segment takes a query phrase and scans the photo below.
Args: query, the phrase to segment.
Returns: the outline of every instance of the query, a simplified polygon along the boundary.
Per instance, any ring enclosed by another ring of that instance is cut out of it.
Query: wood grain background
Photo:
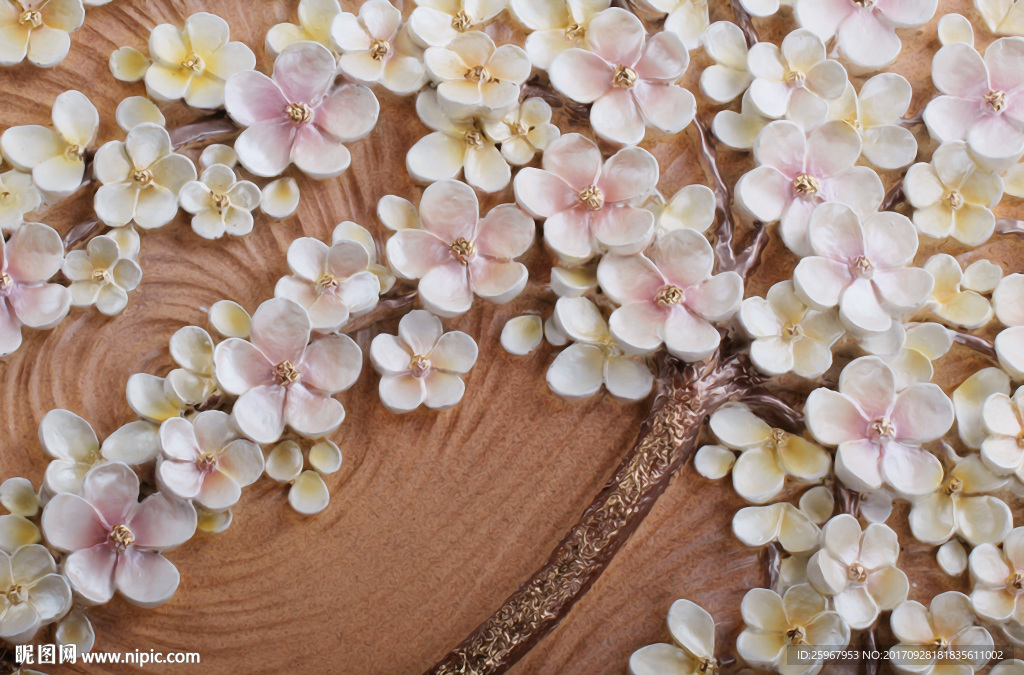
[[[182,572],[181,588],[171,602],[155,610],[136,609],[119,599],[90,611],[100,651],[199,651],[202,666],[148,666],[146,673],[416,673],[430,666],[484,619],[538,566],[595,495],[629,446],[645,412],[645,404],[623,405],[603,396],[571,404],[548,392],[543,377],[554,351],[545,346],[525,358],[510,357],[497,344],[503,322],[527,310],[550,310],[536,295],[499,307],[482,302],[468,315],[445,325],[472,333],[481,346],[481,358],[467,379],[467,396],[459,407],[445,413],[388,414],[380,404],[369,365],[359,383],[341,396],[349,417],[335,438],[346,456],[343,469],[327,479],[332,497],[327,511],[303,518],[287,506],[284,487],[266,478],[245,492],[230,529],[221,535],[199,535],[169,556]],[[209,242],[191,233],[184,213],[162,230],[144,234],[140,259],[145,279],[122,314],[110,320],[94,311],[76,310],[52,332],[27,331],[24,347],[0,364],[0,476],[25,475],[38,485],[47,464],[35,436],[39,421],[51,408],[66,407],[86,417],[103,437],[134,417],[124,399],[124,386],[131,372],[165,373],[172,367],[166,341],[181,325],[205,325],[205,308],[225,297],[251,309],[272,295],[275,281],[286,272],[285,252],[290,241],[304,235],[328,239],[335,224],[349,218],[384,236],[374,212],[379,197],[392,192],[416,201],[422,190],[406,177],[404,154],[427,130],[416,120],[412,99],[384,95],[380,122],[369,138],[353,145],[353,168],[339,179],[316,183],[293,171],[304,194],[297,214],[279,223],[260,216],[250,237]],[[685,597],[703,605],[718,619],[721,653],[729,654],[739,625],[738,607],[744,591],[767,581],[756,551],[744,548],[730,534],[730,519],[741,503],[726,485],[712,485],[687,466],[606,572],[560,626],[516,667],[515,673],[622,673],[632,650],[668,638],[663,619],[672,600]],[[53,98],[70,87],[87,93],[101,113],[100,141],[124,137],[114,122],[113,109],[125,96],[144,94],[144,85],[116,82],[107,70],[108,55],[122,44],[144,49],[150,28],[206,10],[227,18],[234,38],[252,45],[262,70],[270,70],[262,39],[273,24],[296,20],[296,0],[243,3],[227,0],[119,0],[89,11],[66,60],[51,71],[25,65],[0,71],[0,125],[48,124]],[[674,138],[646,143],[662,164],[661,191],[668,196],[687,183],[704,182],[693,128]],[[915,90],[914,113],[932,94],[928,72],[937,43],[934,21],[919,30],[901,31],[905,50],[891,69],[908,76]],[[925,599],[939,588],[966,588],[966,582],[942,576],[930,551],[906,538],[903,565],[912,578],[911,598]],[[796,261],[774,240],[747,294],[759,294],[790,273]],[[61,203],[43,218],[63,234],[91,215],[91,195]],[[957,347],[939,363],[940,382],[950,390],[980,361]],[[1016,269],[1021,253],[1015,238],[999,237],[977,251]],[[752,165],[748,155],[721,152],[730,185]],[[162,107],[172,127],[200,117],[176,102]],[[763,38],[776,39],[792,24],[787,14],[759,25]],[[941,0],[940,13],[959,10],[981,27],[969,0]],[[535,279],[547,280],[548,257],[538,247],[529,256]],[[693,91],[706,58],[696,51],[685,80]],[[732,18],[727,0],[710,0],[712,20]],[[998,214],[1024,217],[1019,201],[1006,199]],[[522,42],[522,33],[493,26],[497,39]],[[562,131],[580,129],[562,110],[556,113]],[[483,200],[487,206],[512,200],[511,189]],[[962,252],[952,244],[923,249],[922,260],[934,250]],[[81,667],[58,672],[137,672]],[[357,337],[365,350],[373,334],[365,330]],[[701,105],[700,116],[709,124],[714,110]],[[905,510],[889,521],[905,524]],[[351,12],[360,3],[341,2]]]

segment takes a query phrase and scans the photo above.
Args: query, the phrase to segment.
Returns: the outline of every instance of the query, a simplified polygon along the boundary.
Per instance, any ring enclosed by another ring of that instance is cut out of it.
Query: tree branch
[[[409,312],[418,296],[418,290],[413,290],[393,297],[380,300],[374,309],[366,314],[356,318],[343,326],[341,333],[349,334],[360,331],[377,323],[402,316]]]
[[[759,34],[754,26],[750,15],[737,0],[731,0],[735,23],[739,26],[743,33],[747,44],[748,49],[754,46],[759,40]]]
[[[995,232],[1001,234],[1020,234],[1024,233],[1024,220],[1020,220],[1012,218],[1002,218],[996,220],[995,227]]]
[[[701,154],[705,171],[714,192],[719,223],[714,248],[720,271],[727,271],[736,269],[736,258],[732,248],[732,244],[735,228],[731,205],[732,200],[731,193],[722,176],[717,160],[717,152],[707,126],[695,115],[694,124],[699,133]]]
[[[982,337],[959,331],[951,330],[954,342],[961,344],[993,360],[998,361],[998,357],[992,342]]]

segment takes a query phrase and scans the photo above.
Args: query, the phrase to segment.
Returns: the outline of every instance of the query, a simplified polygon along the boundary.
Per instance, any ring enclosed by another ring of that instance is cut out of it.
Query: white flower
[[[739,308],[743,292],[743,279],[732,270],[712,276],[714,258],[711,246],[700,233],[684,229],[660,236],[646,254],[627,257],[611,254],[604,257],[598,267],[598,277],[601,287],[608,296],[621,306],[613,312],[609,320],[611,332],[623,347],[633,353],[648,353],[665,344],[670,353],[688,362],[703,360],[716,350],[722,337],[711,324],[729,319]]]
[[[968,150],[968,145],[960,140],[943,144],[934,152],[931,163],[919,163],[909,168],[903,182],[903,192],[914,209],[913,219],[920,232],[926,236],[940,239],[950,236],[969,246],[981,245],[992,235],[995,225],[995,218],[991,210],[999,203],[1003,193],[1002,179],[995,173],[984,170],[975,163]]]
[[[97,151],[93,165],[95,175],[102,184],[95,194],[94,207],[97,215],[107,226],[120,227],[133,221],[146,230],[161,227],[170,221],[178,211],[178,193],[184,184],[196,178],[196,171],[192,161],[182,155],[173,153],[169,134],[165,128],[151,123],[136,125],[129,133],[125,141],[109,141]]]
[[[145,73],[146,92],[154,99],[162,101],[184,100],[188,105],[199,108],[218,108],[224,105],[224,88],[226,80],[236,73],[254,68],[256,64],[255,56],[250,48],[242,42],[231,42],[229,27],[226,21],[217,15],[201,12],[188,16],[182,30],[171,24],[160,24],[153,29],[149,39],[149,52],[154,61]]]
[[[482,125],[487,137],[500,145],[502,154],[510,164],[520,166],[529,163],[538,151],[543,152],[560,134],[558,127],[551,123],[551,106],[541,98],[533,97],[525,100],[500,119],[483,119]]]
[[[540,344],[544,336],[544,321],[540,316],[533,314],[526,314],[509,320],[504,325],[500,338],[500,342],[504,350],[512,355],[524,356],[534,351]]]
[[[167,419],[180,416],[184,413],[187,405],[177,394],[171,381],[167,378],[139,372],[130,376],[126,388],[126,397],[129,405],[143,421],[138,423],[154,428]]]
[[[274,25],[266,34],[265,45],[268,52],[275,56],[294,42],[305,41],[313,41],[321,44],[336,53],[338,49],[330,34],[334,19],[342,10],[337,0],[300,0],[297,11],[299,24],[283,23]]]
[[[452,407],[460,401],[465,391],[465,385],[461,376],[469,371],[476,361],[478,350],[474,339],[461,331],[444,332],[441,320],[424,310],[413,310],[400,321],[397,336],[382,333],[375,337],[370,347],[370,358],[374,367],[381,375],[379,390],[381,401],[388,410],[397,413],[409,412],[424,404],[429,408],[441,410]]]
[[[907,575],[896,566],[900,548],[898,537],[893,530],[883,524],[873,523],[862,531],[857,519],[848,514],[841,514],[831,519],[823,528],[823,547],[808,561],[808,578],[816,590],[832,598],[837,613],[852,629],[868,628],[878,617],[880,612],[893,609],[906,599],[909,586]]]
[[[332,234],[332,246],[344,242],[353,242],[362,246],[366,251],[370,262],[365,269],[378,278],[380,295],[387,293],[393,286],[396,280],[395,276],[387,266],[378,262],[377,242],[371,233],[365,228],[358,224],[351,221],[344,221],[336,226]]]
[[[807,30],[797,30],[785,36],[780,48],[769,42],[760,42],[751,47],[748,54],[748,67],[754,79],[750,86],[751,102],[762,115],[775,119],[785,117],[796,109],[801,111],[796,120],[809,129],[824,120],[828,112],[828,101],[843,95],[848,83],[847,72],[840,63],[826,58],[825,45],[815,34]]]
[[[824,42],[836,36],[839,50],[846,59],[863,68],[878,69],[892,62],[900,52],[902,44],[894,29],[920,26],[930,21],[936,10],[939,0],[918,0],[914,2],[858,2],[850,0],[796,0],[795,15],[801,26],[815,32]]]
[[[883,169],[897,169],[909,165],[917,155],[918,145],[913,133],[901,124],[912,100],[912,87],[904,77],[895,73],[881,73],[866,81],[858,92],[849,84],[843,94],[829,103],[829,119],[845,121],[861,135],[863,156],[874,165]]]
[[[142,80],[151,64],[150,59],[137,49],[129,46],[121,46],[110,54],[108,64],[114,78],[120,81],[135,82]]]
[[[13,643],[27,642],[33,638],[40,627],[52,623],[61,617],[70,609],[72,602],[71,588],[64,576],[58,573],[57,566],[50,552],[42,545],[33,544],[19,547],[11,554],[0,550],[0,638]]]
[[[973,548],[969,558],[969,564],[973,586],[971,601],[974,610],[981,618],[1002,624],[1011,623],[1016,626],[1024,625],[1024,549],[1024,528],[1016,528],[1006,536],[1001,549],[995,544],[985,543]]]
[[[717,103],[728,103],[746,91],[754,76],[748,71],[748,50],[746,41],[742,31],[736,24],[728,21],[719,21],[708,27],[704,32],[703,45],[708,54],[715,62],[701,73],[700,83],[702,92]]]
[[[987,630],[976,625],[970,599],[962,593],[951,591],[934,596],[928,608],[915,601],[905,602],[895,609],[890,619],[892,629],[899,643],[890,649],[890,660],[899,671],[923,675],[951,673],[972,674],[986,665],[989,659],[982,655],[993,647],[993,639]]]
[[[708,612],[689,600],[677,600],[670,606],[667,622],[669,631],[675,644],[660,643],[649,645],[634,652],[629,659],[630,675],[698,675],[715,671],[717,664],[715,657],[715,621]]]
[[[424,62],[431,76],[438,85],[436,91],[442,107],[451,115],[468,115],[481,112],[505,112],[517,102],[521,85],[530,74],[531,64],[524,50],[516,45],[506,44],[496,47],[494,41],[486,34],[476,30],[456,36],[447,47],[429,47],[424,54]]]
[[[798,298],[792,281],[787,280],[774,284],[763,299],[755,296],[743,300],[738,317],[744,328],[754,339],[750,347],[750,359],[762,371],[772,375],[784,374],[791,371],[802,377],[811,378],[818,377],[831,367],[832,361],[831,347],[844,333],[835,310],[819,311],[811,310]]]
[[[555,307],[554,320],[559,330],[574,343],[558,354],[547,371],[546,379],[550,388],[558,395],[571,399],[588,397],[598,392],[603,384],[611,394],[628,401],[644,399],[652,389],[654,378],[643,359],[626,355],[610,333],[606,321],[595,304],[585,297],[569,298],[563,297],[558,300]]]
[[[451,43],[456,37],[489,21],[506,8],[507,0],[416,0],[416,7],[409,17],[409,27],[417,41],[425,47],[442,47]]]
[[[932,292],[934,280],[928,271],[910,266],[918,247],[917,234],[910,219],[893,212],[876,213],[862,221],[847,205],[826,202],[812,213],[809,229],[809,241],[814,255],[802,259],[794,271],[793,278],[798,294],[812,308],[822,310],[838,306],[840,318],[847,329],[859,335],[884,332],[890,329],[894,320],[922,306]]]
[[[221,238],[225,233],[234,236],[244,236],[253,230],[253,218],[251,212],[259,204],[261,197],[260,189],[252,182],[245,180],[237,180],[233,170],[224,164],[213,164],[204,170],[198,180],[189,181],[182,186],[178,196],[183,208],[194,215],[191,221],[193,231],[207,239]]]
[[[959,437],[968,448],[978,450],[987,437],[982,418],[984,404],[990,396],[997,393],[1010,395],[1010,379],[1000,368],[989,367],[979,370],[968,378],[954,390],[952,398],[954,405]]]
[[[738,510],[732,520],[732,529],[737,538],[747,546],[760,547],[777,540],[785,551],[790,553],[809,554],[818,549],[821,531],[806,512],[786,502],[780,502],[764,506],[750,506]]]
[[[22,342],[22,325],[38,329],[46,329],[57,325],[67,314],[71,300],[68,290],[62,285],[48,282],[61,268],[64,258],[64,245],[57,232],[48,226],[37,223],[25,223],[6,242],[0,235],[0,357],[16,351]]]
[[[936,254],[925,263],[924,268],[933,276],[935,284],[928,303],[931,310],[937,317],[951,324],[971,329],[978,328],[988,323],[994,315],[991,305],[988,300],[975,291],[962,289],[963,272],[958,261],[948,254]]]
[[[1003,169],[1017,160],[1024,151],[1024,116],[1021,112],[1021,85],[1024,80],[1018,64],[1024,53],[1024,38],[999,38],[987,48],[984,59],[973,47],[962,43],[947,44],[936,53],[932,63],[932,79],[941,95],[931,100],[925,109],[923,118],[932,136],[943,142],[964,140],[978,158],[994,169]]]
[[[85,250],[73,250],[68,253],[63,264],[63,271],[72,282],[69,288],[73,305],[80,307],[95,305],[102,314],[112,316],[122,311],[127,304],[129,292],[137,288],[142,276],[142,271],[137,262],[123,255],[115,241],[110,236],[97,236],[90,240]]]
[[[673,32],[680,38],[687,49],[691,51],[702,45],[702,37],[709,26],[708,0],[645,0],[645,4],[649,5],[660,13],[666,13],[663,30]]]
[[[264,186],[259,203],[260,209],[265,215],[278,219],[286,218],[295,212],[299,203],[300,193],[297,182],[290,176],[277,179]]]
[[[621,8],[613,7],[598,13],[589,24],[584,38],[587,49],[571,48],[558,55],[550,65],[549,74],[552,85],[559,91],[579,103],[591,104],[590,121],[596,135],[613,142],[632,146],[642,141],[648,127],[667,134],[679,133],[691,122],[696,111],[696,103],[692,93],[676,84],[688,67],[689,55],[683,42],[673,32],[661,31],[648,40],[642,23],[635,15]]]
[[[959,461],[950,472],[947,480],[940,489],[915,501],[909,516],[909,524],[916,540],[931,544],[943,544],[956,534],[973,546],[983,543],[997,543],[1005,537],[1012,527],[1013,518],[1008,506],[998,497],[982,494],[996,490],[1006,484],[1006,479],[998,477],[986,468],[978,456],[973,454]]]
[[[370,0],[360,6],[358,16],[345,12],[336,14],[331,24],[331,37],[342,52],[339,62],[339,69],[359,82],[366,83],[380,82],[384,87],[398,94],[407,94],[418,90],[425,82],[425,70],[418,48],[410,44],[402,44],[411,41],[401,29],[402,23],[402,13],[386,0]]]
[[[9,66],[19,64],[27,57],[30,62],[41,67],[52,67],[61,62],[68,53],[71,42],[69,34],[81,27],[85,13],[82,0],[3,0],[0,5],[0,65]]]
[[[736,202],[756,219],[764,223],[779,221],[781,235],[787,247],[799,256],[811,255],[813,250],[809,240],[809,222],[816,207],[825,201],[845,204],[863,219],[876,211],[884,198],[885,191],[879,176],[869,167],[853,166],[860,154],[861,144],[857,131],[845,123],[836,121],[823,124],[807,134],[794,122],[776,121],[765,126],[758,135],[753,148],[757,167],[742,176],[735,186]]]
[[[861,347],[866,351],[882,357],[894,372],[897,391],[901,391],[914,383],[931,381],[934,371],[932,362],[945,355],[953,345],[952,333],[942,325],[931,322],[921,323],[905,329],[904,324],[894,322],[890,330],[883,335],[860,338]]]
[[[1019,35],[1024,34],[1024,6],[1013,0],[974,0],[974,5],[981,15],[989,31],[997,35]]]
[[[739,495],[749,502],[763,504],[774,498],[783,490],[787,476],[803,483],[815,483],[827,475],[831,467],[830,453],[801,437],[773,428],[755,415],[743,403],[732,403],[719,408],[710,418],[710,429],[724,446],[741,452],[732,470],[734,488]]]
[[[39,439],[45,453],[53,458],[46,469],[43,486],[49,493],[54,494],[65,492],[80,493],[81,483],[85,475],[94,465],[102,460],[99,441],[90,425],[82,418],[67,410],[57,409],[48,412],[42,419],[39,429]]]
[[[12,514],[28,518],[36,515],[40,507],[40,499],[29,480],[22,477],[11,477],[0,483],[0,505]]]
[[[280,278],[275,288],[275,296],[292,300],[307,309],[313,331],[335,332],[346,324],[351,316],[360,316],[377,306],[380,281],[368,268],[371,260],[365,247],[354,241],[342,240],[329,247],[321,241],[308,237],[294,239],[289,247],[287,257],[292,275]]]
[[[717,139],[728,147],[736,150],[747,151],[752,149],[760,131],[772,121],[759,113],[751,101],[750,90],[746,89],[741,100],[741,109],[740,113],[730,110],[721,110],[716,114],[712,124],[712,131]]]
[[[1024,275],[1013,273],[1001,279],[992,295],[992,303],[996,316],[1000,322],[1009,327],[996,336],[995,347],[1001,365],[1015,379],[1024,379]]]
[[[214,373],[214,344],[209,334],[204,330],[196,326],[185,326],[174,333],[169,342],[169,350],[173,360],[179,367],[167,374],[166,381],[174,395],[188,405],[200,405],[208,400],[218,390]]]
[[[42,198],[34,183],[31,175],[17,170],[12,170],[0,174],[0,232],[7,233],[13,233],[22,224],[25,214],[35,210],[41,204]]]
[[[0,515],[0,550],[10,554],[23,546],[36,544],[42,541],[41,533],[34,523],[24,516],[13,514]]]
[[[878,357],[868,356],[853,360],[841,373],[837,391],[820,388],[809,394],[805,407],[807,428],[821,443],[838,446],[835,461],[836,476],[845,484],[855,491],[874,491],[885,483],[908,495],[928,494],[938,487],[943,475],[942,467],[937,457],[921,448],[922,444],[942,437],[951,426],[954,418],[953,405],[940,388],[933,383],[917,383],[896,394],[893,370]]]
[[[442,110],[436,91],[427,88],[417,96],[416,109],[421,121],[434,132],[420,139],[408,152],[405,163],[410,174],[416,181],[431,182],[455,178],[463,171],[467,183],[486,192],[495,192],[507,186],[511,176],[510,167],[493,140],[486,135],[475,119],[461,120],[452,119]]]
[[[788,589],[783,597],[768,589],[754,588],[747,592],[741,604],[741,611],[745,627],[738,637],[736,646],[739,656],[754,666],[774,669],[789,675],[807,675],[821,671],[821,660],[816,660],[794,665],[787,661],[787,645],[846,646],[850,637],[849,629],[837,613],[828,609],[826,599],[807,584],[799,584]]]
[[[981,446],[981,455],[988,466],[1000,475],[1015,474],[1019,480],[1024,481],[1024,448],[1021,444],[1024,434],[1024,388],[1019,388],[1014,394],[1012,398],[1005,393],[997,392],[988,397],[983,405],[981,418],[987,435]]]
[[[583,38],[586,33],[590,20],[597,14],[610,6],[610,0],[509,0],[509,8],[516,18],[531,31],[526,40],[525,48],[534,66],[545,71],[557,55],[570,48],[583,46]]]
[[[707,231],[715,220],[716,200],[714,192],[706,186],[698,184],[684,186],[665,204],[659,209],[655,208],[657,221],[660,231],[665,232],[684,228],[703,233]]]
[[[62,194],[72,192],[81,184],[85,168],[84,154],[95,139],[99,123],[98,112],[85,95],[75,90],[68,90],[55,99],[52,110],[52,119],[56,131],[38,125],[18,126],[7,129],[0,138],[3,155],[16,169],[32,172],[34,182],[41,190]]]
[[[255,482],[264,471],[264,457],[258,445],[240,436],[227,413],[216,410],[209,410],[198,414],[190,422],[181,418],[170,419],[160,427],[160,442],[162,457],[156,468],[156,477],[161,487],[180,499],[194,499],[196,503],[210,510],[222,510],[233,506],[241,496],[241,488]]]

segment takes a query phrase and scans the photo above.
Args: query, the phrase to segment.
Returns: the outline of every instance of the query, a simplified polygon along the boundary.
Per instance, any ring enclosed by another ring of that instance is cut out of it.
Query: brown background
[[[263,673],[410,673],[425,670],[488,616],[545,558],[604,483],[632,441],[646,404],[623,405],[603,396],[572,404],[548,392],[543,377],[554,351],[545,346],[524,359],[505,354],[497,341],[504,321],[529,309],[549,311],[551,305],[534,294],[501,308],[481,302],[466,316],[445,325],[472,333],[481,346],[481,359],[467,378],[467,398],[453,411],[395,416],[382,409],[368,364],[358,385],[341,396],[349,416],[336,438],[346,456],[342,471],[326,479],[333,497],[325,513],[304,518],[287,507],[285,487],[266,478],[245,492],[230,529],[221,535],[199,535],[169,556],[182,572],[182,585],[171,602],[155,610],[136,609],[119,599],[89,612],[97,632],[97,651],[199,651],[202,666],[148,666],[146,672]],[[305,234],[327,240],[335,224],[350,218],[383,236],[374,214],[378,198],[391,192],[417,201],[421,189],[406,179],[404,154],[427,130],[416,120],[412,100],[383,95],[381,121],[368,139],[352,145],[354,168],[336,180],[314,183],[292,170],[304,193],[298,214],[277,223],[260,216],[250,237],[209,242],[191,233],[184,213],[162,230],[144,234],[140,259],[145,279],[116,319],[77,309],[52,332],[26,331],[24,347],[0,364],[0,476],[25,475],[38,485],[47,464],[35,436],[39,421],[52,408],[65,407],[89,419],[102,438],[134,417],[124,399],[125,382],[132,372],[164,374],[171,368],[166,341],[181,325],[206,325],[206,308],[222,297],[253,310],[286,271],[284,254],[291,239]],[[739,625],[738,606],[746,589],[767,582],[756,551],[743,548],[730,534],[730,519],[741,503],[727,485],[712,485],[687,466],[591,591],[559,627],[516,667],[515,673],[624,673],[629,653],[645,644],[668,639],[664,618],[673,599],[688,598],[707,608],[719,622],[720,654],[730,654]],[[122,44],[144,49],[150,28],[161,22],[181,23],[192,12],[211,11],[228,19],[234,37],[252,46],[264,71],[271,65],[262,43],[269,27],[283,21],[296,22],[296,1],[245,3],[223,0],[117,1],[89,11],[66,60],[50,71],[26,65],[0,71],[2,125],[48,124],[53,99],[69,87],[85,91],[101,112],[100,142],[123,137],[112,115],[121,98],[144,93],[144,85],[116,82],[107,70],[108,55]],[[692,129],[673,139],[646,143],[662,165],[661,191],[668,196],[687,183],[704,182]],[[934,21],[920,30],[901,31],[905,50],[892,68],[912,80],[916,113],[930,95],[929,60],[938,47]],[[965,588],[966,581],[944,578],[929,552],[906,537],[903,564],[912,578],[911,598],[925,599],[938,588]],[[791,271],[795,260],[775,241],[748,292],[760,294]],[[54,207],[43,219],[63,234],[91,215],[91,194]],[[958,347],[938,365],[943,386],[955,386],[980,361]],[[1015,242],[998,237],[982,250],[1006,263],[1017,259]],[[746,155],[722,152],[730,185],[752,164]],[[180,103],[161,106],[173,127],[200,117]],[[758,25],[764,37],[777,39],[792,24],[786,11],[782,18]],[[942,1],[940,13],[959,10],[981,25],[968,0]],[[692,91],[707,58],[695,51],[686,79]],[[529,255],[537,278],[546,279],[546,255],[537,248]],[[712,20],[732,18],[727,1],[711,0]],[[1022,215],[1018,201],[1006,199],[1000,213]],[[512,200],[509,190],[484,200],[489,205]],[[701,105],[700,116],[709,124],[714,110]],[[373,334],[366,331],[357,336],[365,350]],[[498,27],[498,39],[523,39]],[[564,114],[557,115],[564,132],[572,127]],[[951,243],[937,249],[959,253]],[[905,523],[904,511],[890,522]]]

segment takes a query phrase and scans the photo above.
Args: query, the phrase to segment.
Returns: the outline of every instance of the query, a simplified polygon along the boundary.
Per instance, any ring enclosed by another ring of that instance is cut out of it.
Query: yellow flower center
[[[336,287],[341,283],[336,277],[329,273],[326,273],[318,279],[316,283],[316,291],[319,296],[328,290]]]
[[[182,68],[198,73],[203,71],[205,67],[205,63],[201,57],[194,52],[189,52],[188,56],[181,64]]]
[[[1024,430],[1021,430],[1016,437],[1016,442],[1018,446],[1019,447],[1024,448]]]
[[[109,270],[105,269],[97,269],[92,272],[91,277],[92,280],[97,283],[103,283],[108,281],[110,276]]]
[[[465,75],[465,79],[472,82],[483,83],[491,82],[491,78],[486,68],[482,65],[476,65],[466,71]]]
[[[131,530],[124,524],[118,524],[113,527],[109,534],[109,540],[116,548],[122,551],[135,542],[135,537]]]
[[[819,193],[821,188],[819,180],[815,177],[809,174],[804,173],[797,176],[793,181],[793,189],[799,194],[805,196],[811,196]]]
[[[964,198],[960,193],[954,190],[948,193],[945,198],[950,208],[955,211],[960,209],[964,203]]]
[[[13,282],[10,276],[5,272],[0,272],[0,291],[5,291],[9,289],[13,286]]]
[[[637,79],[637,74],[632,68],[623,65],[618,67],[613,77],[613,85],[620,88],[631,88],[635,83]]]
[[[313,111],[308,104],[300,102],[295,102],[293,103],[289,103],[286,107],[286,113],[291,120],[297,123],[308,123],[312,118]]]
[[[668,307],[678,304],[683,300],[684,294],[681,289],[673,285],[667,285],[659,290],[655,297],[656,302],[660,305]]]
[[[36,10],[30,10],[22,13],[19,18],[19,23],[24,26],[32,28],[37,28],[41,26],[43,22],[42,16],[40,12]]]
[[[871,426],[871,431],[880,438],[892,438],[895,434],[895,428],[891,421],[887,418],[886,418],[875,421]]]
[[[12,195],[12,193],[8,191],[4,191],[0,192],[0,201],[6,201],[10,199]]]
[[[784,325],[782,329],[782,337],[787,341],[792,341],[797,339],[803,337],[804,333],[800,324],[789,322]]]
[[[786,638],[790,644],[804,644],[806,639],[806,631],[804,627],[797,624],[786,631]]]
[[[952,477],[946,484],[943,490],[947,496],[952,496],[961,492],[963,488],[963,481],[956,477]]]
[[[945,637],[937,636],[931,641],[930,646],[938,652],[942,652],[948,650],[950,646],[948,641]]]
[[[861,563],[855,562],[847,569],[847,575],[849,580],[855,582],[864,582],[867,577],[867,571]]]
[[[379,39],[375,39],[371,44],[369,52],[372,58],[377,61],[383,61],[391,51],[391,45],[387,40]]]
[[[712,658],[705,658],[700,661],[697,667],[697,672],[712,675],[718,672],[718,664],[716,659]]]
[[[230,200],[227,195],[213,192],[211,192],[210,199],[214,207],[218,212],[222,212],[230,206]]]
[[[513,136],[522,136],[528,133],[527,129],[524,125],[519,122],[513,122],[508,124],[510,132]]]
[[[984,96],[984,100],[992,110],[994,113],[1001,113],[1005,108],[1007,104],[1006,95],[1003,91],[990,91]]]
[[[570,23],[565,30],[565,37],[571,41],[577,41],[583,38],[585,34],[585,28],[579,24]]]
[[[483,136],[477,129],[471,129],[465,133],[464,140],[466,144],[472,147],[480,147],[483,143]]]
[[[296,367],[288,360],[285,360],[274,367],[274,374],[279,385],[284,386],[298,380],[300,374]]]
[[[788,443],[788,434],[781,429],[776,428],[772,430],[770,437],[770,443],[776,448],[784,446]]]
[[[204,473],[211,471],[217,467],[217,456],[212,453],[204,453],[197,458],[196,463],[197,468]]]
[[[603,192],[597,186],[591,185],[580,191],[579,196],[580,201],[587,205],[592,210],[597,211],[603,206],[604,200]]]
[[[1018,593],[1024,590],[1024,574],[1019,572],[1015,572],[1006,579],[1007,589],[1014,593]]]
[[[28,597],[28,592],[26,588],[19,584],[13,584],[7,591],[5,594],[7,599],[10,604],[15,605],[21,604],[27,601]]]
[[[452,28],[461,33],[469,30],[472,24],[470,17],[464,10],[460,10],[457,14],[453,16],[452,23],[451,22]]]
[[[132,180],[142,187],[146,187],[152,183],[153,179],[153,174],[149,169],[135,170],[132,175]]]
[[[796,70],[788,70],[785,75],[786,82],[794,86],[803,86],[806,81],[806,76],[803,72]]]
[[[430,368],[430,361],[426,356],[414,355],[410,361],[410,370],[412,375],[417,378],[420,378],[426,375]]]
[[[472,257],[475,253],[475,245],[461,236],[450,244],[450,249],[454,257],[463,265],[468,265]]]
[[[864,7],[872,7],[877,0],[851,0],[855,6]]]
[[[871,260],[865,256],[857,256],[852,263],[853,270],[859,277],[868,278],[873,274],[874,266]]]
[[[81,161],[84,156],[85,148],[74,144],[70,144],[65,148],[64,157],[70,162],[74,162]]]

